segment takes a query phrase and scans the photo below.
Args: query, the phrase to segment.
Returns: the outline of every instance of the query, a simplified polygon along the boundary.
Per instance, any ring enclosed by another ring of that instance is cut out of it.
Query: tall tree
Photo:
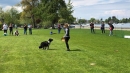
[[[92,18],[88,21],[91,22],[95,22],[96,19],[94,18]]]
[[[3,12],[2,7],[0,7],[0,20],[3,25],[4,22],[4,10]]]
[[[35,23],[35,15],[34,15],[34,12],[35,10],[34,9],[35,9],[35,7],[37,7],[38,6],[39,0],[23,0],[21,1],[21,5],[22,5],[23,10],[26,14],[22,16],[25,16],[25,17],[30,19],[31,17],[34,27],[36,27],[36,23]],[[27,15],[26,15],[27,14]]]
[[[9,10],[9,11],[11,19],[12,24],[13,23],[17,23],[19,19],[19,13],[17,9],[13,7]]]
[[[11,7],[13,8],[7,10],[3,12],[3,17],[2,17],[5,23],[19,23],[19,16],[20,16],[18,11],[15,7]]]
[[[69,0],[67,4],[66,3],[67,8],[63,8],[60,10],[59,11],[59,12],[61,16],[61,18],[65,19],[67,23],[73,23],[74,22],[76,18],[74,18],[72,14],[74,10],[73,11],[73,6],[71,0]]]
[[[60,11],[63,7],[65,9],[66,7],[67,9],[66,4],[64,0],[40,0],[39,7],[39,12],[37,12],[38,16],[39,14],[42,16],[40,16],[42,19],[42,21],[51,21],[52,23],[52,28],[54,28],[54,24],[58,22],[59,18],[59,9]]]
[[[69,23],[70,23],[74,22],[76,18],[75,17],[74,18],[72,14],[74,10],[73,11],[73,6],[71,0],[69,0],[68,4],[67,5],[67,10],[69,13],[69,18],[67,19]]]
[[[86,24],[87,22],[87,20],[85,19],[79,19],[78,23],[82,24]]]

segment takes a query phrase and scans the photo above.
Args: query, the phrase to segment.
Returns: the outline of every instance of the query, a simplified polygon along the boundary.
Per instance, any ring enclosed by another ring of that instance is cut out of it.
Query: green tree
[[[95,22],[96,19],[94,18],[92,18],[88,21],[91,22]]]
[[[2,25],[4,22],[4,10],[3,12],[2,7],[0,7],[0,20]]]
[[[110,16],[108,19],[108,22],[112,22],[112,18]]]
[[[58,20],[58,23],[62,24],[67,22],[65,19],[61,18]]]
[[[128,20],[128,23],[130,23],[130,17]]]
[[[68,13],[67,17],[66,15],[68,23],[72,23],[76,20],[75,19],[72,14],[74,10],[73,11],[73,6],[71,0],[69,0],[67,4],[67,11],[65,13],[67,14]]]
[[[72,9],[73,7],[71,2],[70,1],[72,0],[69,0],[68,4],[66,4],[64,0],[40,0],[40,2],[38,8],[35,9],[37,10],[35,14],[36,14],[37,18],[41,20],[42,21],[51,21],[52,23],[51,24],[52,28],[54,28],[54,24],[58,23],[58,22],[62,23],[60,22],[69,23],[74,22],[74,18],[75,19],[72,14],[73,10]]]
[[[115,23],[119,23],[119,20],[115,17],[117,16],[112,16],[112,21]]]
[[[79,18],[78,23],[82,24],[86,24],[87,22],[87,20],[85,19],[80,19]]]
[[[126,18],[124,18],[120,21],[123,23],[127,23],[128,21],[128,19]]]
[[[26,21],[26,18],[31,19],[32,19],[33,25],[35,27],[36,27],[35,18],[35,14],[34,16],[35,12],[35,9],[38,5],[39,4],[39,0],[22,0],[21,3],[20,3],[23,9],[23,13],[24,11],[23,15]]]
[[[19,22],[19,17],[20,15],[17,9],[13,7],[12,8],[4,12],[4,22],[8,24],[10,23],[14,23],[18,24]]]
[[[61,16],[61,18],[65,16],[65,12],[64,15],[62,12],[62,15],[60,11],[68,10],[67,9],[66,4],[64,0],[41,0],[39,4],[38,11],[40,11],[36,13],[36,15],[40,15],[39,19],[40,17],[42,21],[51,21],[52,23],[52,28],[54,28],[54,24],[56,24],[60,18]]]
[[[17,9],[13,7],[9,10],[9,11],[11,18],[11,22],[14,23],[20,23],[18,22],[19,20],[19,13]]]
[[[109,22],[108,19],[105,19],[105,23],[108,23]]]

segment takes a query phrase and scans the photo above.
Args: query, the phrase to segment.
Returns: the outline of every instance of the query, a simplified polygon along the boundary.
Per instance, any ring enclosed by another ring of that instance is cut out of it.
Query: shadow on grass
[[[46,49],[49,50],[58,50],[56,49]],[[47,50],[45,49],[40,49],[43,50]]]
[[[50,50],[58,50],[56,49],[47,49]]]
[[[73,50],[69,50],[72,51],[82,51],[79,49],[75,49]]]

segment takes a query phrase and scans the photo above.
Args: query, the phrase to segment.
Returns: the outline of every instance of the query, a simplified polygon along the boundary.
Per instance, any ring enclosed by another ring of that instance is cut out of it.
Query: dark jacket
[[[94,28],[94,24],[92,22],[90,25],[91,28]]]
[[[105,24],[101,24],[101,29],[104,29],[105,28]]]

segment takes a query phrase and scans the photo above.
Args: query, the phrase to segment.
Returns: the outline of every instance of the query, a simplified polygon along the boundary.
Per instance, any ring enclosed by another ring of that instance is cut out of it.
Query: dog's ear
[[[49,38],[49,40],[54,40],[51,38]]]

